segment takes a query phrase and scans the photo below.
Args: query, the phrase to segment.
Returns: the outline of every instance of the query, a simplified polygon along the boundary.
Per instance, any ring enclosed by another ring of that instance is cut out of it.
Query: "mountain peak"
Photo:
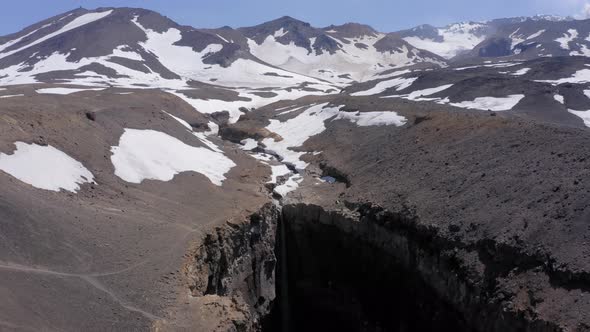
[[[336,34],[340,37],[347,38],[355,38],[365,36],[376,36],[378,32],[370,26],[358,23],[351,22],[340,25],[331,25],[323,29],[326,32],[332,34]]]
[[[249,27],[244,27],[240,29],[250,29],[254,28],[259,29],[267,28],[272,29],[277,28],[281,28],[306,27],[310,27],[312,26],[308,23],[292,17],[290,16],[282,16],[282,17],[262,23],[255,26]]]
[[[283,17],[251,27],[248,27],[237,29],[241,32],[248,38],[252,39],[260,44],[267,38],[270,36],[274,36],[277,40],[287,43],[287,44],[292,41],[299,46],[305,47],[309,49],[309,38],[316,37],[323,32],[314,28],[308,23],[296,19],[289,16],[283,16]]]

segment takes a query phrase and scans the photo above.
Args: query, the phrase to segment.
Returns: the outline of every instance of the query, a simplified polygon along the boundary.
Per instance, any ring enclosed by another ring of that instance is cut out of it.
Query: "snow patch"
[[[218,34],[216,34],[216,36],[226,43],[230,43],[227,39],[222,36]]]
[[[248,44],[252,54],[264,61],[278,67],[307,76],[319,78],[337,84],[348,84],[352,81],[365,81],[372,78],[375,74],[387,68],[400,68],[423,62],[436,64],[442,67],[446,65],[439,60],[429,57],[417,55],[413,48],[408,48],[406,44],[396,50],[381,52],[374,45],[386,35],[378,34],[374,36],[363,36],[359,38],[337,38],[327,35],[339,45],[339,49],[333,53],[325,52],[318,54],[303,47],[299,47],[293,41],[286,45],[278,42],[275,35],[270,35],[260,44],[253,40],[248,39]],[[358,48],[356,44],[364,44],[367,48]],[[310,41],[312,45],[315,41],[312,37]]]
[[[477,23],[458,23],[438,30],[438,35],[444,40],[441,42],[426,38],[424,39],[417,37],[407,37],[403,39],[415,47],[429,51],[447,59],[452,58],[462,52],[471,50],[477,45],[485,40],[485,36],[477,36],[476,31],[484,27],[484,25]]]
[[[437,87],[414,91],[409,94],[405,95],[395,96],[384,97],[386,98],[393,97],[400,97],[405,99],[414,100],[419,100],[423,97],[428,96],[444,91],[453,86],[453,84],[446,84],[448,85],[444,85]]]
[[[105,89],[103,88],[86,89],[68,88],[45,88],[43,89],[38,89],[35,91],[39,94],[52,94],[67,95],[79,92],[86,91],[100,91]]]
[[[4,99],[7,98],[18,97],[22,97],[25,95],[23,94],[17,94],[13,95],[4,95],[0,96],[0,98]]]
[[[481,65],[470,66],[454,68],[453,70],[460,71],[479,68],[483,67],[490,68],[505,68],[510,67],[517,66],[522,64],[522,62],[500,62],[498,63],[493,63]]]
[[[573,56],[583,56],[590,57],[590,50],[586,45],[582,44],[581,46],[580,44],[580,50],[570,52],[570,55]]]
[[[275,31],[276,32],[272,35],[276,38],[279,38],[284,36],[290,31],[285,31],[284,28],[280,28],[279,30]]]
[[[271,180],[267,183],[276,183],[278,177],[290,174],[291,170],[285,165],[281,164],[282,165],[270,165],[272,174],[271,175]]]
[[[566,50],[570,50],[569,43],[571,42],[578,37],[578,31],[575,29],[569,29],[567,33],[564,33],[563,37],[557,38],[555,41],[559,43],[561,48],[565,49]]]
[[[542,34],[547,30],[543,29],[537,32],[532,34],[525,39],[528,40],[534,39],[542,35]]]
[[[281,185],[276,187],[273,191],[282,197],[285,197],[288,193],[293,191],[297,189],[299,185],[303,180],[302,176],[298,174],[296,174],[289,178],[285,183]]]
[[[175,175],[182,172],[193,171],[204,175],[214,184],[220,186],[225,179],[224,175],[236,165],[233,161],[221,153],[201,147],[194,147],[186,144],[176,138],[162,132],[150,130],[125,129],[118,146],[113,146],[111,160],[115,168],[115,175],[127,182],[134,183],[140,183],[145,180],[171,181]]]
[[[583,120],[585,125],[588,127],[590,127],[590,110],[586,111],[578,111],[570,109],[568,109],[568,112],[579,117]]]
[[[51,146],[42,146],[34,144],[29,144],[21,142],[15,142],[16,148],[13,154],[9,155],[0,153],[0,169],[23,182],[31,185],[36,188],[58,192],[62,189],[72,192],[78,191],[81,184],[93,182],[94,178],[93,174],[80,163],[63,152]]]
[[[525,41],[525,39],[519,34],[517,33],[521,30],[520,29],[519,27],[517,30],[512,33],[509,37],[511,40],[511,49],[514,49],[516,45],[517,45]]]
[[[568,83],[590,83],[590,69],[581,69],[576,72],[570,77],[554,80],[536,80],[536,82],[547,83],[549,83],[555,85],[563,84]]]
[[[521,94],[516,94],[505,97],[480,97],[476,98],[472,101],[465,101],[458,103],[451,103],[451,105],[462,108],[483,110],[500,111],[505,111],[510,110],[520,102],[525,96]]]
[[[511,75],[516,76],[521,76],[526,74],[532,69],[530,68],[523,68],[515,72],[511,73]]]
[[[405,117],[399,115],[395,112],[344,112],[340,111],[334,120],[344,119],[357,124],[357,125],[362,127],[367,126],[379,126],[388,125],[403,126],[407,121]]]
[[[113,50],[112,57],[119,57],[137,61],[143,61],[142,57],[139,53],[131,51],[125,50],[126,49],[130,49],[130,47],[126,45],[121,45],[119,46]]]
[[[560,103],[563,104],[565,104],[565,101],[564,96],[557,94],[553,96],[554,100],[555,100]]]
[[[351,94],[353,96],[366,96],[375,95],[383,92],[391,88],[395,88],[396,91],[403,90],[411,86],[418,78],[405,78],[399,77],[401,78],[397,78],[390,80],[382,81],[378,83],[372,88],[368,90],[356,92]]]
[[[242,145],[240,148],[246,151],[250,151],[258,147],[258,142],[255,140],[251,138],[247,138],[249,139],[245,139],[240,142]]]
[[[195,132],[190,124],[184,120],[169,113],[165,111],[161,111],[166,114],[175,120],[188,130],[192,134],[199,139],[199,140],[213,151],[220,153],[224,152],[214,143],[209,140],[207,136],[213,135],[217,135],[219,127],[216,123],[210,122],[208,124],[210,131],[204,132]]]
[[[327,103],[309,107],[296,117],[283,122],[273,119],[270,120],[270,124],[265,128],[278,135],[283,139],[277,141],[273,138],[266,138],[261,142],[267,147],[267,151],[280,156],[283,162],[292,165],[299,170],[303,170],[309,165],[299,158],[307,152],[294,151],[293,148],[300,147],[311,137],[319,134],[326,130],[325,121],[330,120],[346,120],[355,123],[359,126],[390,125],[400,126],[406,123],[406,119],[398,115],[394,112],[346,112],[340,111],[341,106],[329,107]]]

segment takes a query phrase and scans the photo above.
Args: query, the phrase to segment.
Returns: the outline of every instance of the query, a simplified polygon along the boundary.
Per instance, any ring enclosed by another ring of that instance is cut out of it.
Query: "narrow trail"
[[[13,330],[16,330],[37,331],[37,330],[27,326],[19,325],[7,321],[1,320],[0,321],[0,330],[4,331],[4,327],[5,328]]]
[[[60,272],[41,268],[37,268],[15,264],[0,263],[0,270],[4,270],[27,273],[40,274],[58,277],[73,278],[78,278],[83,280],[95,288],[105,293],[122,307],[130,311],[138,313],[150,320],[154,321],[159,320],[163,320],[164,318],[158,316],[136,307],[128,303],[122,299],[97,280],[96,277],[113,275],[125,272],[133,269],[148,262],[147,260],[146,260],[139,263],[119,271],[109,273],[95,274],[76,274]],[[10,323],[0,321],[0,325],[6,325]]]
[[[110,296],[114,301],[118,303],[124,308],[130,311],[138,313],[149,319],[154,321],[159,320],[163,320],[164,318],[155,315],[129,304],[120,298],[114,293],[107,288],[101,283],[96,279],[92,277],[85,276],[80,278],[84,280],[97,289],[100,290]]]

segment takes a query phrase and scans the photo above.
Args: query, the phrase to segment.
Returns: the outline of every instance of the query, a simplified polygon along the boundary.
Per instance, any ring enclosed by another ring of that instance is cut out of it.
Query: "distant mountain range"
[[[318,28],[290,17],[284,17],[252,27],[240,28],[199,29],[180,25],[165,17],[149,10],[124,8],[102,8],[94,10],[77,9],[35,24],[11,35],[0,38],[0,83],[4,85],[24,83],[62,81],[91,84],[100,82],[120,86],[140,86],[180,88],[194,81],[225,86],[241,86],[262,80],[267,84],[285,86],[307,82],[320,85],[326,83],[339,85],[369,80],[376,74],[393,68],[412,67],[444,67],[455,61],[477,61],[505,59],[529,59],[539,57],[571,55],[590,55],[590,22],[550,16],[540,16],[529,18],[500,19],[481,23],[458,23],[441,28],[425,25],[394,33],[381,33],[366,25],[354,23]]]
[[[379,32],[367,25],[355,23],[319,28],[287,16],[252,27],[235,28],[201,29],[181,25],[153,11],[133,8],[100,8],[95,10],[77,9],[48,19],[28,27],[17,33],[0,38],[0,86],[39,83],[74,84],[79,86],[160,89],[178,95],[201,112],[208,113],[227,110],[233,123],[247,109],[266,105],[281,100],[313,95],[333,94],[346,89],[359,90],[357,86],[412,72],[475,66],[508,66],[502,62],[516,62],[553,57],[590,56],[590,21],[550,16],[521,17],[478,22],[458,23],[439,28],[423,25],[407,30],[388,33]],[[385,82],[388,87],[405,87],[395,82]],[[538,75],[537,80],[558,79]]]

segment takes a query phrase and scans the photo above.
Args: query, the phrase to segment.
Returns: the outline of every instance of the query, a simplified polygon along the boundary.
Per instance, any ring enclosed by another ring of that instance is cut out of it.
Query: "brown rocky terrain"
[[[192,329],[209,317],[195,315],[189,320],[172,314],[199,298],[191,296],[183,265],[187,262],[190,249],[205,238],[214,227],[228,223],[240,224],[270,200],[263,185],[269,175],[269,169],[230,144],[219,143],[227,154],[238,166],[230,171],[222,187],[217,187],[199,173],[181,173],[169,182],[147,180],[139,184],[127,183],[116,177],[109,158],[111,145],[116,145],[123,127],[159,130],[197,147],[202,144],[161,109],[196,124],[207,120],[175,96],[155,91],[136,91],[129,95],[116,95],[117,90],[83,92],[70,95],[36,95],[30,87],[16,87],[9,90],[31,95],[2,99],[0,115],[0,152],[12,154],[14,141],[34,142],[54,146],[79,160],[95,174],[95,184],[85,184],[77,194],[39,190],[4,173],[0,177],[2,190],[0,207],[2,236],[0,265],[2,302],[0,309],[2,329],[31,330],[147,330],[159,323],[175,329]]]

